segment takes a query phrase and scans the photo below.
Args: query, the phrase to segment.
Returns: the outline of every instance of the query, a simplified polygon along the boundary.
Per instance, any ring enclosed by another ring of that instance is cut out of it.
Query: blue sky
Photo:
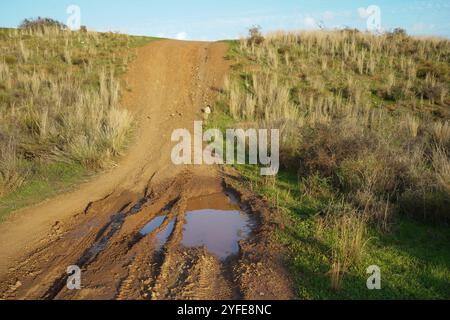
[[[221,1],[209,0],[71,0],[1,0],[0,5],[0,27],[16,27],[23,18],[41,16],[50,17],[66,22],[68,15],[66,11],[69,5],[78,5],[81,10],[81,24],[98,31],[117,31],[139,35],[147,35],[196,40],[213,40],[237,37],[245,32],[251,25],[259,25],[266,31],[283,29],[287,30],[312,29],[321,24],[328,28],[349,26],[367,30],[367,20],[360,8],[367,8],[371,5],[377,5],[381,11],[381,25],[384,30],[389,30],[395,27],[405,28],[410,34],[423,35],[438,35],[450,37],[450,0],[308,0],[227,0]]]

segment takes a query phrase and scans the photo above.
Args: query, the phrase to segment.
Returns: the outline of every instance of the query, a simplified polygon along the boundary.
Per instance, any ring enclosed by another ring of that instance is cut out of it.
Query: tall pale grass
[[[426,107],[441,108],[448,100],[447,85],[434,73],[439,73],[436,65],[448,63],[445,58],[450,52],[450,41],[443,39],[400,37],[389,34],[376,35],[345,30],[337,31],[297,32],[293,33],[277,32],[267,34],[264,42],[258,46],[242,38],[236,48],[240,66],[238,75],[226,80],[225,96],[230,115],[237,121],[281,129],[281,157],[284,166],[291,170],[298,170],[299,176],[307,178],[316,175],[326,178],[339,196],[344,198],[345,210],[330,211],[319,224],[320,231],[315,235],[323,239],[331,236],[330,271],[332,287],[339,290],[346,273],[360,262],[368,243],[368,226],[374,227],[383,232],[389,232],[396,214],[400,214],[400,199],[409,193],[417,197],[434,193],[436,184],[448,191],[450,170],[448,152],[450,133],[448,122],[434,120],[429,124],[430,115]],[[411,201],[412,214],[420,216],[424,209]],[[441,209],[442,203],[430,203],[431,207]]]
[[[0,196],[1,196],[20,186],[23,182],[25,178],[25,174],[24,169],[20,167],[19,159],[17,155],[17,151],[15,142],[10,139],[10,140],[2,143],[5,145],[0,145]]]
[[[416,138],[418,136],[420,125],[420,121],[418,118],[408,114],[402,120],[402,124],[408,133],[412,138]]]
[[[19,45],[18,43],[20,56],[22,60],[22,62],[27,63],[29,59],[31,54],[30,50],[26,47],[23,41],[24,40],[19,40]]]
[[[448,121],[443,122],[439,121],[434,123],[432,128],[433,132],[433,135],[436,142],[437,143],[443,147],[448,146],[450,142],[450,125]]]
[[[319,221],[319,234],[323,235],[330,232],[332,249],[329,275],[332,288],[336,290],[340,289],[342,284],[343,278],[350,268],[356,266],[360,261],[365,252],[367,241],[367,220],[364,214],[359,212],[348,212],[342,215],[334,212],[329,212],[326,218]]]
[[[34,163],[54,161],[75,161],[93,169],[100,169],[114,165],[114,158],[123,151],[131,127],[132,117],[128,112],[120,107],[120,83],[116,75],[117,68],[130,58],[125,55],[117,55],[106,65],[100,62],[104,57],[105,52],[110,53],[109,47],[116,45],[115,35],[107,35],[99,36],[96,32],[77,33],[52,27],[45,27],[37,30],[13,30],[8,33],[8,37],[0,42],[0,88],[2,95],[0,114],[0,189],[9,192],[21,184],[27,176],[27,167],[33,168]],[[124,40],[125,36],[116,35]]]

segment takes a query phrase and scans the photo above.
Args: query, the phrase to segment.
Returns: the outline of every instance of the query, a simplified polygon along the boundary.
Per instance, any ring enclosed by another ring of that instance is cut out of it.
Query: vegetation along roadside
[[[292,33],[278,32],[263,36],[258,29],[252,29],[249,38],[231,42],[228,56],[233,62],[233,71],[209,125],[213,127],[277,128],[281,130],[281,159],[283,170],[276,178],[261,177],[256,167],[236,166],[245,179],[244,184],[264,196],[282,214],[276,238],[288,247],[290,267],[299,299],[450,299],[450,235],[448,231],[450,200],[450,162],[449,158],[450,136],[449,114],[450,98],[450,41],[438,38],[413,38],[400,29],[381,35],[376,35],[349,30]],[[367,268],[373,265],[381,267],[382,290],[369,291],[366,286]]]

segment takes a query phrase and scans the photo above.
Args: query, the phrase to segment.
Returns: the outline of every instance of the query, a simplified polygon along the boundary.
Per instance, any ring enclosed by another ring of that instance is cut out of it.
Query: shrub
[[[445,81],[448,77],[448,67],[446,64],[438,63],[430,61],[425,61],[427,62],[422,62],[418,67],[416,72],[416,76],[421,79],[426,79],[427,76],[432,75],[441,81]]]
[[[419,92],[419,94],[425,98],[434,102],[441,101],[439,102],[444,103],[445,98],[448,94],[447,89],[443,84],[439,83],[427,83],[423,84]]]
[[[253,44],[259,45],[263,43],[265,39],[264,38],[261,32],[261,27],[259,26],[255,26],[249,29],[249,41],[252,45]]]
[[[390,33],[389,31],[388,36],[391,37],[399,37],[401,38],[406,37],[408,36],[406,30],[402,28],[394,28]]]
[[[368,137],[360,137],[351,135],[347,136],[341,129],[337,120],[332,126],[324,125],[318,125],[314,128],[305,128],[303,131],[303,142],[299,149],[299,156],[298,163],[300,175],[306,175],[313,174],[317,172],[323,177],[332,177],[336,182],[336,177],[337,170],[342,162],[347,159],[355,157],[358,152],[362,152],[367,149],[370,144],[371,139]]]
[[[385,100],[396,102],[399,101],[404,98],[404,91],[402,87],[398,85],[396,85],[391,88],[387,89],[386,88],[380,89],[377,92],[378,96]]]
[[[22,29],[36,31],[45,31],[47,27],[48,28],[55,28],[60,30],[64,30],[68,28],[67,27],[66,25],[58,21],[51,18],[43,18],[39,17],[37,18],[26,19],[19,25],[19,29]]]

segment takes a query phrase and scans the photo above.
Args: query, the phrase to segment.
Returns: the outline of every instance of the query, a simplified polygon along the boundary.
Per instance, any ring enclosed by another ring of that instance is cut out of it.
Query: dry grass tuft
[[[438,121],[433,124],[433,133],[436,143],[442,146],[443,147],[447,146],[447,148],[450,144],[450,125],[448,121],[444,122]]]
[[[433,153],[433,163],[436,174],[437,180],[440,186],[450,195],[450,158],[448,154],[444,149],[440,148],[436,148]]]
[[[14,142],[10,140],[5,145],[1,145],[0,152],[0,196],[1,196],[20,186],[23,182],[25,178],[25,173],[20,167],[19,160],[17,154],[16,146]]]
[[[340,290],[344,276],[351,267],[355,266],[360,262],[367,244],[367,220],[364,214],[355,211],[339,215],[334,212],[330,212],[325,218],[319,221],[319,234],[326,232],[330,232],[331,237],[332,249],[329,275],[331,280],[331,285],[334,290]]]

